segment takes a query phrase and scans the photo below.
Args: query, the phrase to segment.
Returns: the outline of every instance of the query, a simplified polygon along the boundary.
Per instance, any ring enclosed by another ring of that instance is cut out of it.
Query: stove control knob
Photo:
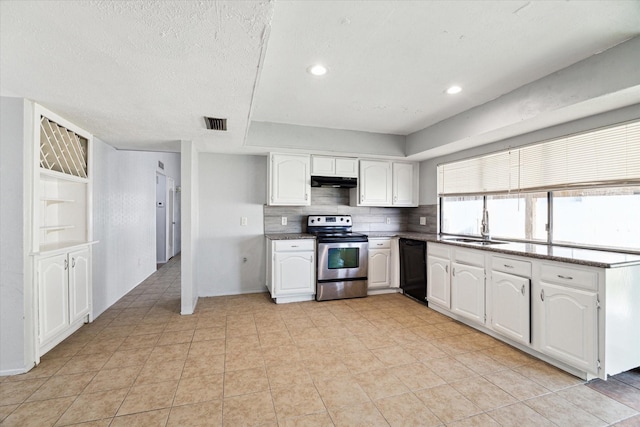
[[[350,219],[345,220],[348,222],[350,222]]]
[[[318,222],[321,222],[321,218],[317,218]]]
[[[339,219],[342,221],[344,221],[344,218]]]
[[[313,219],[311,219],[311,223],[314,223],[316,221]]]

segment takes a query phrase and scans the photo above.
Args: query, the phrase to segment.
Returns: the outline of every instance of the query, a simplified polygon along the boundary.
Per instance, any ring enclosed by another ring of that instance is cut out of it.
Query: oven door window
[[[355,268],[359,268],[359,248],[330,248],[328,251],[328,268],[331,270],[336,269]]]

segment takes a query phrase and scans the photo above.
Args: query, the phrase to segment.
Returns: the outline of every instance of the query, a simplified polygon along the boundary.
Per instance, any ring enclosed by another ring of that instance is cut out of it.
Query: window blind
[[[611,185],[640,184],[640,121],[636,121],[574,135],[568,136],[510,150],[450,163],[438,165],[438,192],[440,196],[500,193],[562,189],[581,186],[602,186]]]

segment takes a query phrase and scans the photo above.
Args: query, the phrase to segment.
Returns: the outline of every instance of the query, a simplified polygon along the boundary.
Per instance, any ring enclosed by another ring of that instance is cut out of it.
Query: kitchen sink
[[[466,243],[473,244],[481,246],[486,246],[493,245],[509,243],[507,242],[488,240],[483,240],[471,238],[448,238],[444,240],[447,241],[462,243]]]

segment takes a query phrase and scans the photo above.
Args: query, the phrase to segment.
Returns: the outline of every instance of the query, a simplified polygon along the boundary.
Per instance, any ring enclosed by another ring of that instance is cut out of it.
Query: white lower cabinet
[[[315,294],[315,240],[307,239],[299,240],[267,240],[268,259],[272,261],[267,266],[267,285],[273,299],[278,303],[312,300]]]
[[[437,304],[448,309],[451,307],[450,267],[450,252],[449,248],[443,245],[433,244],[427,244],[427,299],[430,304]]]
[[[451,284],[451,310],[457,314],[479,323],[485,323],[485,276],[484,267],[471,266],[454,262],[452,263]]]
[[[598,373],[598,295],[597,291],[573,288],[542,278],[539,284],[540,292],[537,297],[539,308],[539,317],[537,324],[540,328],[540,340],[539,347],[540,351],[572,366],[593,373]],[[561,276],[568,277],[574,277],[570,271]]]
[[[453,245],[429,242],[427,261],[428,277],[427,292],[429,307],[501,339],[531,354],[585,379],[598,377],[602,379],[640,366],[640,308],[640,265],[630,265],[608,268],[578,265],[571,263],[492,253],[488,251],[463,248]],[[485,274],[487,279],[483,294],[482,278]],[[486,326],[482,324],[486,313]]]
[[[378,239],[371,238],[369,240],[368,280],[368,288],[372,289],[387,288],[391,286],[392,256],[391,243],[391,238]]]
[[[491,279],[490,283],[491,303],[492,310],[490,316],[490,325],[493,330],[513,340],[527,345],[531,342],[530,331],[530,279],[494,270],[491,274]]]
[[[39,329],[38,338],[40,355],[44,354],[67,337],[82,325],[87,320],[91,305],[90,252],[88,248],[83,248],[75,251],[39,258],[37,262],[38,288],[38,323]]]

